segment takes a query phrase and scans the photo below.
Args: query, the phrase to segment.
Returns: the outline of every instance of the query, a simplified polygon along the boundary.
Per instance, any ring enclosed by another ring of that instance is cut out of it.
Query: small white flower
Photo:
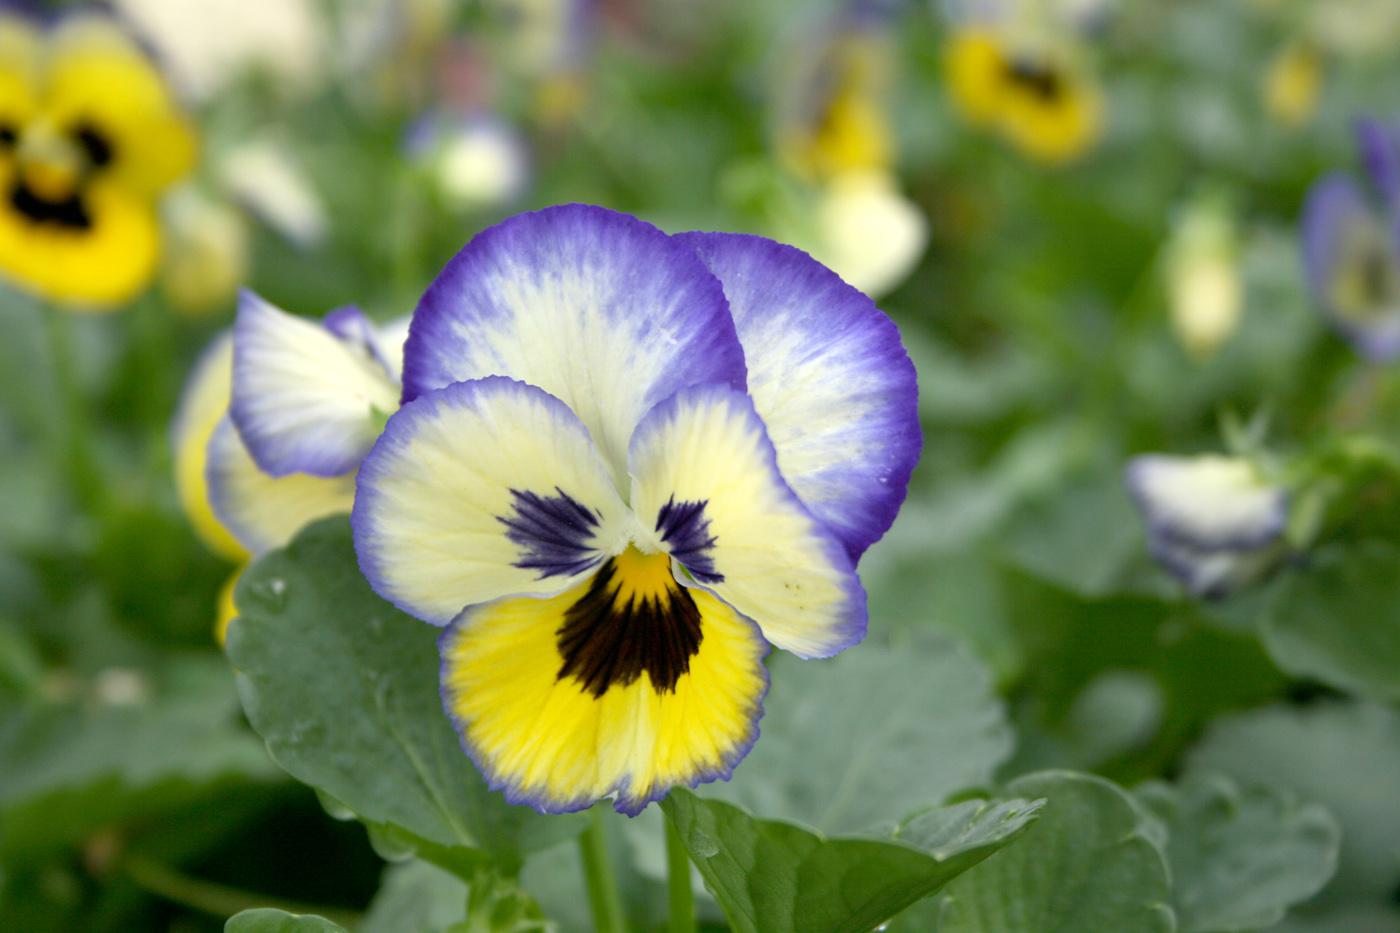
[[[892,177],[880,172],[850,172],[834,178],[823,194],[818,214],[821,243],[814,251],[815,256],[835,271],[850,284],[874,298],[893,289],[906,278],[923,254],[928,238],[927,220],[919,208],[899,191]]]
[[[1264,481],[1253,464],[1246,459],[1213,455],[1191,457],[1148,455],[1135,458],[1126,469],[1127,488],[1147,523],[1148,544],[1153,556],[1195,596],[1222,597],[1262,578],[1281,557],[1288,516],[1287,490]]]

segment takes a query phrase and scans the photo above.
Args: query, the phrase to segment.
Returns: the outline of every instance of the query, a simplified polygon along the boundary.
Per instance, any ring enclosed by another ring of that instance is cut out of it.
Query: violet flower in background
[[[1364,357],[1374,362],[1390,362],[1400,355],[1400,133],[1369,119],[1361,122],[1357,131],[1371,190],[1366,192],[1348,173],[1334,172],[1315,183],[1307,196],[1302,223],[1305,270],[1309,289],[1334,328]]]

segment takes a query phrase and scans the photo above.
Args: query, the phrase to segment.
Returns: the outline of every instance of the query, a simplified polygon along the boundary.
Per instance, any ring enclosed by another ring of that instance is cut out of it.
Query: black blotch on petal
[[[702,638],[700,611],[687,589],[673,582],[662,594],[642,596],[630,593],[624,601],[619,599],[620,589],[615,583],[617,570],[614,559],[608,559],[593,578],[586,592],[565,614],[565,623],[556,633],[563,662],[556,679],[573,678],[598,699],[613,685],[632,685],[645,670],[658,693],[674,692],[679,679],[688,672],[690,659],[698,653]]]
[[[115,153],[110,139],[90,122],[82,122],[71,131],[72,138],[79,144],[87,158],[90,165],[94,167],[102,167],[107,165],[113,160]]]

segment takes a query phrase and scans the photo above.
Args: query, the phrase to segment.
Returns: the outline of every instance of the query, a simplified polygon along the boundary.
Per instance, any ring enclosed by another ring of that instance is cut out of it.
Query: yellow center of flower
[[[1400,270],[1392,255],[1387,232],[1376,222],[1357,224],[1346,232],[1338,248],[1343,260],[1336,265],[1328,291],[1330,302],[1338,315],[1347,320],[1364,322],[1389,313],[1400,300]]]
[[[602,697],[613,684],[630,685],[645,671],[658,693],[674,692],[678,680],[689,671],[690,660],[699,650],[702,636],[700,612],[692,595],[674,579],[668,554],[644,553],[631,545],[622,553],[606,561],[574,604],[564,612],[564,623],[557,631],[559,651],[563,661],[557,676],[560,680],[571,677],[596,697]]]
[[[1096,85],[1082,68],[1076,68],[1071,49],[1014,42],[1008,37],[979,28],[969,28],[954,35],[944,61],[952,97],[965,116],[974,122],[995,127],[1027,154],[1049,163],[1062,163],[1082,153],[1100,135],[1103,106]]]
[[[77,230],[88,230],[93,221],[86,199],[87,189],[93,179],[112,160],[113,148],[106,134],[87,121],[76,125],[64,132],[56,132],[42,121],[21,131],[0,132],[0,138],[7,141],[2,151],[15,160],[16,170],[9,196],[9,206],[33,223]]]

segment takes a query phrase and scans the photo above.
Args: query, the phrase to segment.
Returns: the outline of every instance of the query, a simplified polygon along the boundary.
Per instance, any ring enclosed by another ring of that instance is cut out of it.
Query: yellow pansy
[[[945,55],[945,74],[952,100],[968,121],[994,129],[1024,153],[1046,163],[1064,163],[1079,156],[1092,146],[1102,133],[1103,101],[1097,85],[1061,49],[1040,42],[1018,42],[984,27],[969,27],[954,34]]]
[[[1264,76],[1263,92],[1264,102],[1270,117],[1284,126],[1295,127],[1305,124],[1315,112],[1322,82],[1322,62],[1317,52],[1308,46],[1295,44],[1284,47],[1271,61]]]
[[[779,149],[785,161],[797,174],[820,182],[851,172],[885,171],[892,165],[894,154],[893,134],[886,111],[885,98],[889,77],[887,65],[889,51],[881,33],[874,30],[841,29],[833,35],[823,53],[810,62],[809,67],[796,73],[788,99],[784,104],[778,127]]]
[[[0,185],[7,194],[0,206],[0,275],[49,299],[87,308],[109,307],[130,299],[149,283],[156,270],[161,246],[155,201],[160,192],[191,169],[195,153],[195,138],[163,79],[135,41],[108,18],[89,14],[71,16],[46,32],[12,13],[0,15]]]

